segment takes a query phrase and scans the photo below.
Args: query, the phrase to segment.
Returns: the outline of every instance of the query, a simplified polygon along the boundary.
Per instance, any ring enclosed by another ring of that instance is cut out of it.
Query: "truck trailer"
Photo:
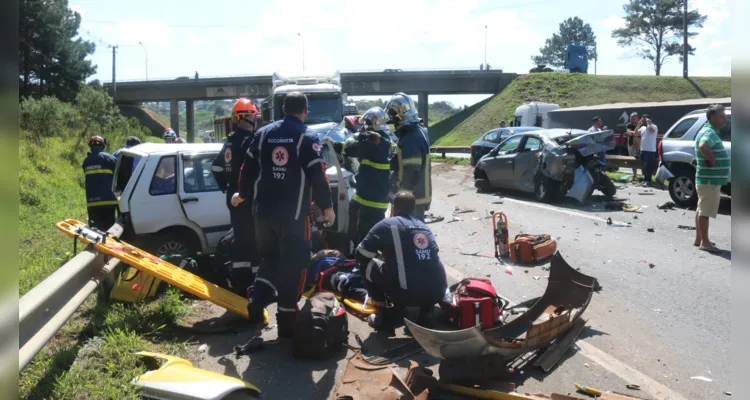
[[[661,102],[635,103],[616,103],[568,108],[560,108],[555,104],[534,102],[525,104],[516,109],[514,122],[514,126],[538,126],[546,129],[561,128],[587,129],[591,127],[593,117],[600,117],[603,125],[614,131],[616,146],[612,153],[617,154],[627,155],[627,138],[624,134],[632,112],[636,112],[640,115],[649,114],[655,124],[659,127],[658,140],[661,140],[662,136],[672,125],[686,114],[697,109],[706,108],[712,104],[720,104],[731,107],[731,97],[725,98],[707,98]]]

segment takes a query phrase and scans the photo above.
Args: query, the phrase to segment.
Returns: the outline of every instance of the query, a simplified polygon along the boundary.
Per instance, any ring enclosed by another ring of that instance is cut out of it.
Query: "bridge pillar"
[[[187,136],[186,140],[190,143],[194,143],[195,132],[194,129],[194,100],[186,100],[186,124]]]
[[[420,92],[418,95],[418,109],[419,117],[424,120],[425,127],[428,127],[428,112],[429,108],[428,97],[428,92]]]
[[[179,104],[178,100],[170,100],[170,126],[175,132],[175,133],[179,134]]]

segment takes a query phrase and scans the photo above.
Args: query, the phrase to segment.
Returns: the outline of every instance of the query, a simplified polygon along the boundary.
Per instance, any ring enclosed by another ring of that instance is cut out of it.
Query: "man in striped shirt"
[[[720,190],[721,186],[727,184],[730,170],[730,160],[718,132],[726,123],[725,108],[721,105],[710,105],[706,111],[707,122],[697,134],[695,142],[695,150],[697,163],[696,178],[696,187],[698,198],[696,218],[696,236],[694,245],[705,251],[715,253],[721,251],[710,242],[708,234],[709,218],[716,218],[718,211],[721,195]]]

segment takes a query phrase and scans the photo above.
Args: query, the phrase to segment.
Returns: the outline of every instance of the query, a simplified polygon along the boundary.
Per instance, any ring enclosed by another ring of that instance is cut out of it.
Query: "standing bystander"
[[[643,115],[640,121],[641,127],[638,131],[636,137],[640,137],[640,158],[643,165],[643,171],[644,177],[643,184],[649,186],[653,185],[652,178],[655,169],[656,159],[658,126],[653,123],[649,114],[643,114]]]
[[[707,122],[697,134],[695,142],[695,151],[697,163],[696,178],[696,189],[698,197],[698,202],[696,212],[696,236],[694,245],[705,251],[713,253],[720,252],[709,239],[708,233],[709,223],[709,218],[716,218],[719,207],[721,194],[720,190],[721,186],[727,184],[730,170],[730,160],[718,132],[726,123],[726,116],[724,106],[720,105],[710,105],[706,111]]]

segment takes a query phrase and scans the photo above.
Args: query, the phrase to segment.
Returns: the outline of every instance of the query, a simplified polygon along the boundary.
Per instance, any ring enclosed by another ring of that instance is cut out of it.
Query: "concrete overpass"
[[[363,96],[388,95],[398,92],[418,95],[419,114],[427,122],[428,98],[429,94],[497,94],[519,75],[498,70],[483,71],[477,70],[423,70],[419,71],[385,72],[341,72],[342,90],[349,96]],[[194,133],[194,100],[235,99],[241,97],[268,97],[271,93],[271,75],[235,77],[190,79],[184,78],[164,80],[116,82],[114,96],[117,104],[138,104],[144,102],[169,101],[171,106],[170,117],[172,127],[178,132],[178,101],[186,101],[186,126],[188,141],[192,141]],[[111,82],[103,85],[113,92]]]

